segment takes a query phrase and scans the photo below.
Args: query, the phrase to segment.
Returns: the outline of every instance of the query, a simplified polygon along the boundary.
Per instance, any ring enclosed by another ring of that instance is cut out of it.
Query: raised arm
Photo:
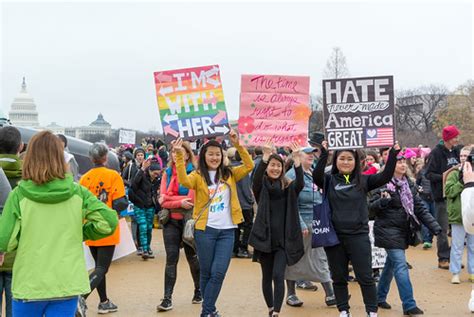
[[[249,153],[244,147],[240,145],[239,138],[237,134],[234,130],[231,130],[230,139],[232,144],[237,150],[239,154],[242,159],[243,164],[237,167],[232,168],[234,180],[237,182],[243,178],[247,175],[252,171],[254,167],[254,163]]]
[[[316,167],[313,171],[313,182],[320,188],[324,188],[325,173],[324,173],[326,166],[328,158],[327,144],[323,144],[321,148],[321,154],[317,163]]]
[[[295,190],[298,195],[303,189],[305,184],[304,183],[304,174],[303,169],[301,165],[301,153],[299,144],[297,142],[293,142],[291,145],[295,171]]]
[[[384,185],[390,181],[393,176],[395,169],[397,161],[397,156],[400,151],[400,147],[397,143],[390,149],[387,163],[382,173],[366,176],[368,177],[367,184],[367,192],[380,187]]]
[[[186,187],[190,189],[196,189],[197,183],[197,178],[198,176],[195,171],[188,175],[186,171],[185,161],[184,156],[184,149],[182,146],[183,142],[180,138],[172,142],[173,151],[176,151],[176,166],[178,178],[179,183]]]
[[[262,148],[263,154],[262,159],[253,175],[252,183],[252,187],[255,198],[257,203],[259,203],[259,197],[261,190],[262,187],[264,174],[268,164],[269,157],[271,156],[272,152],[273,146],[271,142],[266,142]]]

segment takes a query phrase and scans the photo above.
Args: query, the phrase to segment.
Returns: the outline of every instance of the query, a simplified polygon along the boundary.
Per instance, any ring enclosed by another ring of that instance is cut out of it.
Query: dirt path
[[[131,255],[113,263],[107,277],[108,294],[112,301],[119,306],[119,312],[110,315],[115,317],[162,316],[168,317],[183,316],[199,316],[201,305],[192,305],[193,286],[191,276],[183,253],[181,254],[178,271],[178,279],[173,297],[174,310],[158,314],[155,309],[163,295],[163,288],[165,255],[162,242],[162,231],[155,229],[153,233],[153,247],[157,258],[145,262],[139,256]],[[425,251],[419,247],[408,251],[408,260],[414,267],[410,273],[418,306],[425,311],[425,316],[472,316],[467,307],[472,287],[467,281],[468,277],[466,270],[461,273],[462,284],[453,286],[450,282],[451,275],[448,271],[437,269],[436,249]],[[219,311],[224,317],[259,316],[267,316],[266,308],[260,286],[261,271],[259,265],[247,259],[233,259],[224,283],[217,305]],[[325,317],[338,316],[337,308],[328,308],[324,303],[324,293],[321,286],[317,292],[297,291],[298,295],[304,302],[303,308],[294,308],[284,305],[281,316],[310,317]],[[386,317],[404,316],[395,282],[393,284],[387,301],[392,305],[392,310],[379,310],[379,316]],[[360,289],[357,283],[350,283],[352,313],[354,317],[365,317]],[[95,292],[88,299],[88,317],[96,316],[98,296]]]

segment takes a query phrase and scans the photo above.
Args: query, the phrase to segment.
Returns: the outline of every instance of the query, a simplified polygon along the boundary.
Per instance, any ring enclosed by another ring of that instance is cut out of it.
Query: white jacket
[[[461,201],[462,215],[463,223],[465,230],[468,234],[474,234],[474,187],[468,187],[462,191],[461,196]]]

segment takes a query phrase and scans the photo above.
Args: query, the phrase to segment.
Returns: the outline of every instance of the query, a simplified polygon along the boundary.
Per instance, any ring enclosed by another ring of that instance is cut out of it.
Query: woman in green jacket
[[[0,252],[18,251],[13,268],[13,315],[37,317],[74,316],[79,295],[90,292],[88,273],[86,269],[82,243],[84,239],[99,239],[110,235],[116,228],[118,221],[116,213],[101,202],[86,189],[73,181],[72,175],[68,174],[61,143],[55,135],[48,131],[42,131],[31,139],[23,164],[22,180],[9,196],[0,219]]]
[[[461,205],[461,193],[465,187],[460,177],[460,170],[471,152],[471,147],[467,146],[460,150],[460,158],[461,164],[460,169],[454,170],[448,174],[445,187],[445,193],[447,200],[448,221],[451,225],[452,235],[449,270],[452,274],[451,284],[458,284],[462,281],[460,279],[461,265],[465,241],[466,241],[467,255],[467,268],[469,275],[469,281],[474,283],[474,235],[469,234],[465,231],[462,220]]]

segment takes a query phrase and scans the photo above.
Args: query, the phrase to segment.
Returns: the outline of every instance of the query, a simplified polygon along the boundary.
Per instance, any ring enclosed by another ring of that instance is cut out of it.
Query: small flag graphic
[[[367,147],[374,146],[383,146],[388,145],[390,146],[394,144],[393,129],[391,128],[377,128],[373,129],[367,129],[366,132],[366,141]]]

